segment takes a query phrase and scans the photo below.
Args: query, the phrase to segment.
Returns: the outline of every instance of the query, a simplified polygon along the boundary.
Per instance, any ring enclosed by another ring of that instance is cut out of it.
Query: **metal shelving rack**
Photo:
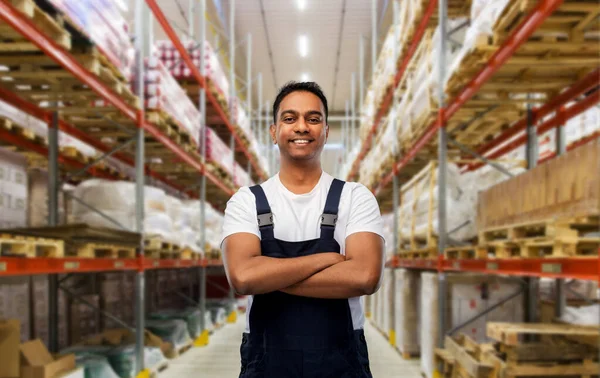
[[[440,108],[436,119],[392,168],[391,172],[380,181],[377,187],[372,189],[375,195],[387,198],[393,194],[394,230],[398,225],[399,185],[411,178],[416,166],[418,171],[424,166],[424,162],[414,163],[415,156],[432,142],[437,133],[438,187],[438,259],[408,259],[400,257],[398,234],[394,233],[394,257],[387,262],[387,267],[434,271],[438,272],[439,293],[446,292],[446,272],[473,272],[494,275],[507,275],[525,278],[526,287],[525,294],[527,305],[527,321],[535,319],[536,277],[557,278],[557,315],[565,308],[564,279],[576,279],[600,281],[600,250],[598,259],[555,258],[501,259],[445,259],[444,252],[447,242],[446,193],[446,173],[448,161],[448,143],[459,146],[447,136],[446,125],[451,118],[503,65],[551,14],[562,4],[563,0],[539,0],[528,15],[514,30],[479,73],[475,75],[456,97],[446,105],[443,85],[439,86],[437,97]],[[476,151],[460,148],[467,155],[472,155],[481,162],[468,164],[470,169],[474,169],[522,145],[527,144],[528,165],[531,169],[538,162],[531,152],[536,141],[533,137],[557,127],[564,137],[564,124],[568,120],[600,102],[600,91],[588,92],[597,88],[600,81],[600,69],[596,69],[539,107],[532,110],[529,117],[522,119]],[[437,9],[441,35],[440,57],[437,62],[438,82],[443,84],[447,63],[444,59],[448,37],[447,22],[448,0],[430,0],[417,27],[407,51],[399,65],[392,86],[388,91],[376,115],[374,123],[349,173],[348,180],[356,178],[359,164],[371,148],[373,139],[382,118],[389,112],[394,100],[394,92],[402,77]],[[446,295],[440,294],[439,307],[440,345],[442,346],[447,329],[445,315]],[[488,152],[508,141],[518,133],[525,130],[526,134],[490,154]],[[397,120],[392,110],[389,116],[392,127],[397,128]],[[563,138],[563,145],[557,154],[567,151]],[[585,93],[589,94],[582,101],[576,99]],[[573,101],[578,102],[565,109],[566,104]],[[398,4],[396,0],[394,13],[398,14]],[[547,115],[551,117],[536,127]],[[599,137],[593,134],[588,140]],[[396,17],[394,24],[398,26]],[[394,56],[399,57],[396,50]]]
[[[155,0],[136,0],[135,5],[136,28],[135,32],[136,68],[136,78],[142,78],[144,71],[144,59],[149,53],[149,31],[150,11],[176,47],[200,87],[199,106],[202,115],[201,158],[198,159],[168,137],[156,126],[145,120],[144,110],[134,108],[87,70],[67,51],[42,32],[24,15],[17,10],[7,1],[0,1],[0,18],[40,50],[127,118],[135,123],[135,134],[127,143],[135,143],[134,159],[122,151],[122,145],[112,148],[65,121],[59,119],[58,114],[41,108],[4,89],[0,89],[1,99],[27,113],[48,123],[48,146],[34,142],[22,136],[0,129],[0,139],[21,149],[48,156],[49,186],[49,225],[58,225],[59,163],[64,170],[77,170],[77,174],[83,174],[106,179],[119,179],[113,175],[94,167],[101,159],[111,156],[130,167],[135,167],[136,199],[136,231],[143,235],[145,176],[160,181],[183,194],[201,199],[201,226],[204,231],[207,184],[217,190],[220,195],[215,199],[221,203],[233,194],[233,190],[225,185],[206,169],[206,143],[204,131],[209,125],[206,119],[207,105],[217,114],[217,123],[227,126],[233,159],[248,166],[249,175],[257,180],[266,180],[266,173],[245,147],[234,126],[233,111],[228,119],[224,111],[208,88],[203,53],[200,71],[193,63],[185,48]],[[140,243],[140,253],[136,258],[126,259],[32,258],[16,258],[0,257],[0,276],[49,274],[49,310],[50,349],[56,352],[58,343],[58,274],[129,271],[136,271],[136,372],[144,372],[143,357],[145,270],[199,268],[199,282],[200,292],[198,300],[203,330],[205,325],[207,267],[222,267],[222,260],[157,260],[144,258],[144,242],[142,237]],[[145,136],[150,136],[175,155],[179,161],[191,169],[199,182],[198,189],[191,189],[183,182],[178,182],[150,169],[145,162]],[[101,158],[88,164],[84,164],[62,154],[58,146],[58,131],[64,132],[95,148],[105,154]],[[235,97],[235,40],[233,30],[235,10],[233,5],[230,10],[230,66],[231,98]],[[200,26],[197,32],[200,46],[203,52],[206,35],[206,0],[200,0],[198,14]],[[249,36],[248,41],[248,79],[246,84],[249,116],[252,118],[250,53],[251,45]],[[139,79],[136,83],[136,92],[143,105],[144,93],[144,83]],[[200,343],[208,342],[207,332]],[[262,101],[262,93],[259,89],[259,105]],[[205,232],[202,232],[202,246],[205,241]]]

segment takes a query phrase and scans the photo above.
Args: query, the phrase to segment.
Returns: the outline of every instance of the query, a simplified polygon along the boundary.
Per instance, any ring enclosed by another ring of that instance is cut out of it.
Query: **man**
[[[382,236],[382,221],[376,199],[363,185],[338,181],[323,171],[320,164],[321,154],[329,134],[327,101],[318,84],[290,82],[281,89],[273,105],[273,122],[270,129],[271,141],[279,146],[281,161],[280,172],[262,184],[249,188],[244,186],[227,203],[223,228],[223,255],[228,280],[237,293],[250,296],[247,314],[247,324],[241,347],[241,378],[350,377],[371,377],[366,343],[363,331],[364,319],[362,296],[374,293],[379,287],[382,275],[384,243]]]

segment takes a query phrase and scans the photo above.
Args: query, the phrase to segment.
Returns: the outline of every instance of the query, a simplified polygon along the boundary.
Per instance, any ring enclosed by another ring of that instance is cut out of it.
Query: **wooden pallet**
[[[178,357],[184,354],[191,349],[192,349],[193,345],[193,344],[192,340],[184,345],[176,349],[176,356]]]
[[[60,258],[64,256],[65,252],[64,241],[58,240],[19,235],[7,234],[0,234],[0,255],[6,257],[10,256],[33,257]]]
[[[24,15],[31,20],[35,27],[61,47],[67,50],[71,50],[71,35],[65,28],[59,14],[55,12],[51,13],[43,10],[36,4],[34,0],[8,0],[11,4],[14,7]],[[19,33],[6,23],[2,22],[0,24],[0,51],[5,52],[39,51],[39,49],[31,42],[27,40]]]
[[[499,372],[504,373],[507,378],[526,376],[551,376],[556,377],[569,376],[588,377],[597,376],[600,371],[600,364],[598,364],[598,354],[597,341],[593,346],[572,341],[567,338],[577,336],[590,337],[600,339],[600,330],[593,326],[580,326],[557,324],[522,324],[500,323],[488,323],[487,330],[488,336],[498,341],[494,353],[490,353],[488,360]]]
[[[76,244],[69,246],[68,253],[69,256],[73,256],[85,258],[95,258],[130,259],[136,257],[136,248],[128,246],[114,244],[92,243],[85,243],[81,244]]]
[[[155,250],[168,251],[177,251],[181,250],[181,246],[176,243],[173,243],[169,241],[164,240],[161,236],[151,236],[144,239],[145,249]]]
[[[480,246],[474,245],[468,245],[470,246],[453,247],[445,249],[444,253],[444,257],[449,260],[454,259],[484,259],[488,257],[488,252],[486,248]]]
[[[585,236],[585,233],[597,231],[600,227],[600,219],[597,215],[591,217],[587,217],[558,220],[551,219],[547,220],[529,222],[492,228],[487,229],[479,232],[479,239],[482,243],[502,241],[522,242],[531,241],[536,241],[543,239],[560,240],[564,242],[574,242],[580,238]]]
[[[405,250],[399,252],[399,257],[405,259],[438,259],[438,253],[437,248],[432,248],[428,247],[428,248],[419,249],[415,250]]]
[[[161,259],[184,260],[190,260],[194,258],[195,254],[194,252],[188,249],[177,251],[153,250],[149,249],[145,249],[144,252],[145,256],[152,259]]]
[[[487,336],[507,346],[519,346],[523,339],[523,336],[527,335],[542,336],[557,336],[564,337],[569,336],[592,337],[600,337],[600,329],[595,326],[584,326],[556,324],[534,323],[509,323],[487,322]]]

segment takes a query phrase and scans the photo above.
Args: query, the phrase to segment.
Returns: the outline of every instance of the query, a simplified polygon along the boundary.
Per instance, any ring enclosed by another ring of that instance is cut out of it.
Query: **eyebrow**
[[[315,110],[311,110],[307,112],[306,111],[305,116],[316,115],[323,117],[323,116],[322,112]],[[296,116],[300,113],[294,110],[284,110],[283,112],[282,110],[281,116],[280,118],[284,116],[286,114],[292,114]]]

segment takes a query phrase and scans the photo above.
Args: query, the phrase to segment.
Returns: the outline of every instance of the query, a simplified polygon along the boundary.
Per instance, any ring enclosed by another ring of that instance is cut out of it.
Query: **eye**
[[[283,121],[287,123],[295,121],[294,120],[294,118],[292,117],[285,117],[284,116]]]

